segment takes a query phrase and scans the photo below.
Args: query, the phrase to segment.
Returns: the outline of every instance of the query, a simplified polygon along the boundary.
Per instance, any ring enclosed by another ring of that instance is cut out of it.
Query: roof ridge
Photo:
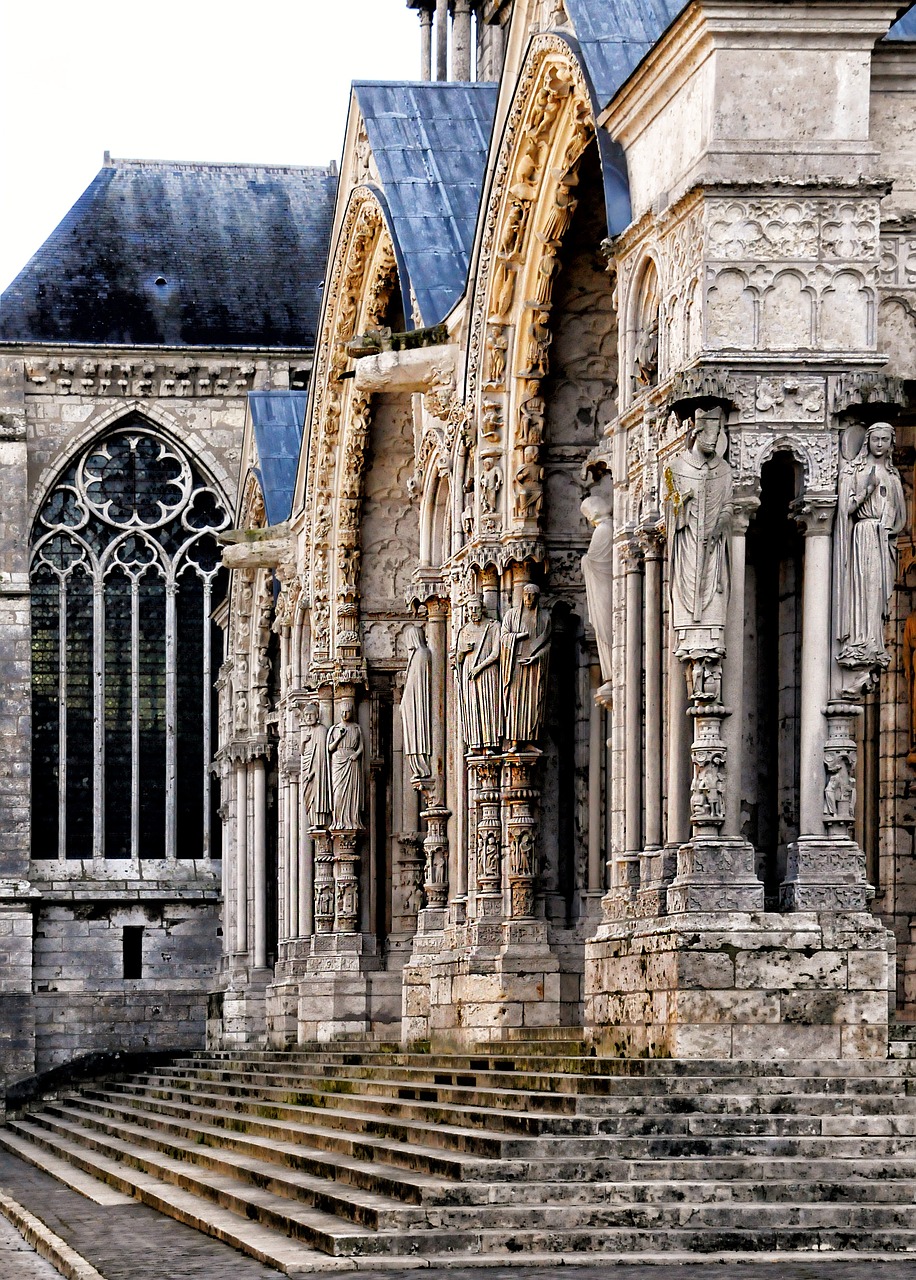
[[[113,157],[107,150],[104,154],[103,168],[166,168],[192,172],[196,171],[201,172],[217,170],[253,170],[286,173],[310,173],[328,176],[337,176],[337,163],[333,159],[327,165],[309,165],[275,164],[255,162],[185,161],[179,160]]]

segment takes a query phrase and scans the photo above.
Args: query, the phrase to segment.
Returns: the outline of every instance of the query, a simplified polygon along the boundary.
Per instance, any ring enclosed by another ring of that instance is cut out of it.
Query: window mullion
[[[93,738],[94,754],[93,787],[93,859],[104,858],[104,789],[105,775],[104,740],[105,716],[104,695],[105,691],[104,652],[105,637],[104,628],[105,619],[104,584],[102,577],[98,574],[93,581]]]
[[[66,859],[67,773],[67,580],[61,576],[58,580],[58,671],[59,675],[58,702],[58,858],[62,863]]]
[[[170,861],[176,859],[177,839],[177,743],[176,730],[177,722],[176,609],[177,583],[171,576],[166,582],[166,627],[165,644],[166,666],[166,835],[165,843],[166,859]]]
[[[131,837],[131,857],[133,861],[139,860],[140,796],[140,699],[139,654],[140,631],[139,624],[139,579],[132,575],[131,580]]]
[[[202,660],[202,703],[203,775],[203,841],[202,846],[204,859],[211,857],[211,817],[210,813],[211,797],[211,667],[212,660],[210,620],[212,581],[210,577],[203,578]]]

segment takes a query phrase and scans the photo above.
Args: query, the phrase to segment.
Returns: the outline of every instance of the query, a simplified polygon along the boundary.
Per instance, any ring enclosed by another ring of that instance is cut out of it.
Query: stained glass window
[[[91,446],[69,466],[42,505],[35,527],[32,557],[33,857],[44,859],[170,859],[220,856],[212,844],[218,795],[209,768],[213,745],[213,679],[221,661],[221,633],[210,618],[226,589],[215,534],[230,522],[220,499],[178,446],[160,437],[141,420],[130,420]]]

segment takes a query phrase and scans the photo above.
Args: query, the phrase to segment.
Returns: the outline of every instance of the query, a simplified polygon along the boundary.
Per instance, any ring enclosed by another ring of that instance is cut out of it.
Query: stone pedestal
[[[298,1007],[298,1043],[334,1041],[337,1037],[369,1035],[372,1021],[370,975],[378,966],[374,938],[360,933],[339,933],[313,936],[305,973],[299,982]]]
[[[666,900],[667,914],[682,912],[761,911],[764,905],[764,887],[757,876],[755,866],[755,850],[748,841],[721,837],[705,838],[698,837],[678,849],[676,876],[667,889]]]
[[[250,968],[246,965],[247,956],[237,958],[230,956],[227,964],[225,985],[222,992],[222,1012],[215,1035],[217,1042],[209,1047],[226,1048],[264,1043],[267,1027],[266,994],[273,975],[271,970]]]
[[[586,947],[585,1034],[599,1053],[612,1056],[724,1059],[884,1059],[887,1053],[889,964],[885,926],[870,914],[798,912],[790,917],[772,912],[684,912],[671,917],[603,924]]]

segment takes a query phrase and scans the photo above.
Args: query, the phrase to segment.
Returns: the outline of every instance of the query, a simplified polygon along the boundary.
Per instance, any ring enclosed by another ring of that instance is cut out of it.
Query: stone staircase
[[[147,1074],[86,1084],[11,1119],[0,1130],[0,1145],[66,1179],[88,1173],[293,1275],[360,1264],[405,1269],[422,1258],[603,1257],[790,1250],[916,1251],[916,1061],[771,1063],[596,1059],[580,1043],[553,1032],[552,1037],[481,1045],[469,1053],[418,1053],[373,1043],[322,1046],[285,1053],[253,1050],[188,1056]]]

